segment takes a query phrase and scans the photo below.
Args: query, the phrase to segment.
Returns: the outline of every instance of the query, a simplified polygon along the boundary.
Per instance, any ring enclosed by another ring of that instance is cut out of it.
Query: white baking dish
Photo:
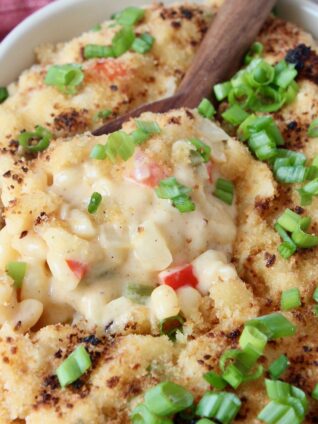
[[[23,70],[27,68],[33,63],[35,47],[44,42],[55,42],[67,40],[80,33],[89,29],[97,23],[109,18],[112,13],[130,5],[136,5],[151,4],[149,0],[58,0],[27,18],[10,33],[0,45],[0,86],[6,85],[16,79]],[[318,39],[318,5],[308,0],[279,0],[277,6],[278,14],[287,20],[293,21],[312,34]],[[164,0],[163,3],[172,3],[177,0]],[[199,2],[201,0],[191,0]]]

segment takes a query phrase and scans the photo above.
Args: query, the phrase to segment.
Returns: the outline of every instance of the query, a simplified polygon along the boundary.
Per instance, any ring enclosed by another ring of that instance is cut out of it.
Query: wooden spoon
[[[136,109],[113,120],[93,132],[94,135],[108,134],[119,129],[125,121],[138,116],[147,110],[155,113],[165,112],[172,109],[183,107],[196,108],[203,97],[210,97],[213,85],[230,78],[240,66],[243,56],[254,41],[277,0],[225,0],[199,48],[192,64],[174,96],[141,106]]]

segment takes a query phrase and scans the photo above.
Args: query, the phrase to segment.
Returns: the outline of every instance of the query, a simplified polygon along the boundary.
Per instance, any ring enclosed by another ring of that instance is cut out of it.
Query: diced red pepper
[[[198,283],[197,279],[193,272],[193,267],[191,264],[187,264],[187,265],[176,267],[169,270],[163,271],[159,274],[159,280],[161,284],[165,284],[171,287],[176,290],[177,289],[184,286],[190,286],[195,287]]]
[[[68,266],[77,278],[80,280],[85,276],[88,271],[88,267],[87,265],[77,261],[71,260],[66,260],[66,262]]]
[[[86,74],[87,79],[96,80],[102,80],[106,78],[111,81],[115,80],[115,79],[124,77],[127,75],[127,71],[122,63],[115,59],[103,59],[94,63],[94,64],[91,68],[87,69]]]
[[[142,185],[150,187],[156,187],[159,183],[163,179],[167,176],[164,171],[162,167],[153,161],[142,152],[138,151],[135,156],[135,165],[133,170],[129,176],[129,178]]]

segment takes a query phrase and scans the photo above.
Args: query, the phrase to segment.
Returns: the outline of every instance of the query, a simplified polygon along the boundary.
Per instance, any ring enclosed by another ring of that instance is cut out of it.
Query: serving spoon
[[[184,107],[195,108],[204,97],[211,97],[212,86],[229,78],[230,78],[240,66],[243,56],[255,39],[277,0],[225,0],[203,40],[196,54],[192,64],[188,70],[175,95],[155,102],[143,105],[113,120],[94,131],[93,135],[102,135],[118,130],[124,122],[133,117],[137,117],[142,113],[148,111],[156,113],[162,113],[172,109]]]

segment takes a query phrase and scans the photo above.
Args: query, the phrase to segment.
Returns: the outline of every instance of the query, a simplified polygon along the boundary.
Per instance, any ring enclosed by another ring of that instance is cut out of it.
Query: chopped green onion
[[[263,353],[268,340],[267,336],[256,328],[251,326],[246,325],[240,337],[239,342],[240,347],[244,350],[245,349],[250,345],[261,355]]]
[[[291,393],[291,385],[285,382],[279,380],[275,380],[265,379],[265,383],[267,394],[268,396],[271,400],[284,402],[288,397]]]
[[[235,105],[230,106],[226,111],[222,113],[222,116],[224,120],[235,126],[239,125],[248,117],[248,113],[243,110],[238,104],[233,104]]]
[[[85,59],[100,58],[106,58],[113,57],[115,56],[112,47],[110,46],[97,45],[93,44],[89,44],[84,47],[83,51],[83,55]]]
[[[11,261],[13,262],[9,262],[6,266],[6,271],[9,276],[13,279],[15,288],[21,288],[25,275],[27,267],[27,265],[25,262]]]
[[[203,98],[198,107],[198,110],[199,114],[206,118],[211,119],[215,115],[216,111],[212,103],[206,98]]]
[[[318,383],[317,383],[314,388],[314,390],[313,390],[311,395],[313,399],[318,400]]]
[[[296,252],[297,248],[294,242],[291,243],[287,241],[284,241],[279,245],[277,249],[280,254],[284,259],[288,259]]]
[[[250,48],[249,52],[246,55],[244,59],[244,63],[247,65],[249,65],[253,59],[254,59],[261,56],[263,52],[264,48],[263,44],[259,42],[254,42]]]
[[[292,82],[282,94],[285,100],[285,104],[287,105],[292,103],[295,99],[296,98],[299,91],[299,87],[297,83],[294,81],[292,81]],[[280,90],[282,90],[281,88]]]
[[[298,288],[294,288],[283,291],[281,298],[281,309],[285,311],[292,309],[297,308],[302,305],[301,304],[301,300],[300,293]]]
[[[196,421],[196,424],[214,424],[214,422],[206,418],[201,418],[200,420]]]
[[[131,27],[123,27],[120,31],[115,34],[112,40],[112,48],[115,57],[118,57],[122,55],[130,49],[135,39],[135,35]]]
[[[275,176],[278,182],[291,184],[294,183],[300,183],[305,181],[306,177],[306,167],[302,166],[303,165],[300,165],[296,166],[283,166],[278,169]]]
[[[133,410],[131,414],[131,419],[133,424],[173,424],[173,421],[169,418],[164,417],[160,417],[154,414],[148,409],[146,405],[142,404],[141,404],[136,407]]]
[[[84,74],[81,65],[75,64],[67,64],[63,65],[54,65],[49,68],[45,77],[44,81],[45,85],[54,86],[62,92],[68,94],[76,94],[76,87],[82,83],[84,79]]]
[[[36,153],[40,152],[44,150],[48,147],[53,136],[51,132],[45,128],[38,125],[33,132],[21,132],[17,139],[19,143],[23,148],[25,150],[32,153]],[[37,141],[37,143],[33,145],[33,141]]]
[[[284,356],[282,353],[282,355],[278,357],[275,361],[272,362],[269,368],[269,371],[271,378],[275,380],[279,378],[285,372],[288,367],[289,363],[288,359],[285,354]]]
[[[296,414],[301,416],[302,419],[306,413],[308,409],[308,401],[305,393],[301,389],[279,380],[272,380],[266,379],[265,384],[268,397],[272,400],[278,402],[289,405],[294,409]]]
[[[285,89],[293,82],[297,75],[297,70],[295,69],[295,65],[291,64],[288,64],[284,61],[281,62],[285,62],[285,66],[281,65],[283,69],[280,69],[278,65],[276,65],[276,72],[275,79],[274,81],[277,86],[282,88]]]
[[[248,141],[248,144],[251,150],[255,153],[256,157],[260,160],[267,160],[272,158],[276,156],[277,152],[276,145],[274,141],[270,138],[266,131],[263,130],[255,133],[252,133]]]
[[[90,200],[88,207],[88,212],[91,214],[97,213],[96,212],[102,200],[102,197],[100,193],[96,192],[94,192],[91,197]]]
[[[260,61],[251,71],[251,72],[247,74],[247,77],[249,82],[252,87],[258,87],[264,85],[268,85],[274,80],[275,72],[274,68],[266,62],[264,61]]]
[[[150,135],[150,134],[140,129],[136,129],[138,130],[135,130],[130,134],[132,138],[134,143],[137,145],[139,145],[145,142],[149,139]]]
[[[131,6],[133,7],[128,7],[123,10],[120,12],[115,14],[115,19],[120,25],[125,26],[133,26],[144,18],[145,13],[144,9],[143,9]]]
[[[161,321],[160,320],[159,327],[160,335],[167,335],[170,340],[175,341],[177,332],[178,331],[182,332],[184,322],[185,322],[184,318],[180,315],[176,315],[176,316],[169,317]]]
[[[318,305],[314,305],[312,311],[312,313],[316,316],[314,317],[318,317]]]
[[[135,149],[135,144],[131,136],[122,131],[117,131],[109,135],[107,143],[105,147],[108,158],[113,162],[115,161],[117,156],[120,156],[123,160],[127,161],[134,153]]]
[[[256,112],[274,112],[279,110],[283,106],[285,99],[283,95],[275,89],[274,89],[269,86],[262,86],[257,88],[255,92],[255,98],[253,104],[249,105],[251,109]]]
[[[300,227],[292,233],[292,239],[298,247],[305,248],[310,248],[314,247],[318,245],[318,236],[305,233]]]
[[[170,177],[160,181],[159,186],[155,190],[158,197],[162,199],[169,199],[172,201],[172,205],[178,209],[180,213],[190,212],[195,210],[195,205],[192,201],[188,194],[191,192],[191,189],[181,184],[177,181],[175,177]]]
[[[223,390],[226,386],[227,384],[225,380],[219,375],[211,370],[203,375],[203,377],[210,385],[219,390]]]
[[[0,104],[4,102],[9,96],[9,93],[6,87],[0,87]]]
[[[241,401],[234,393],[220,392],[221,393],[206,392],[199,402],[196,410],[196,414],[201,417],[203,417],[215,419],[222,423],[227,424],[231,423],[236,416],[241,406]]]
[[[91,151],[90,156],[90,158],[98,160],[102,160],[106,159],[107,155],[106,154],[105,146],[100,144],[96,144]]]
[[[82,346],[77,347],[76,350],[71,353],[66,360],[63,361],[61,365],[57,368],[56,373],[58,379],[62,388],[72,383],[81,377],[92,365],[90,357],[84,346],[80,345]]]
[[[238,104],[244,109],[249,107],[254,98],[254,93],[252,88],[244,84],[233,87],[228,94],[228,100],[230,105]]]
[[[295,424],[298,422],[292,421],[289,422],[281,421],[286,415],[292,408],[290,406],[286,405],[273,401],[272,401],[266,405],[258,415],[258,419],[268,424],[274,424],[278,423],[287,424]]]
[[[314,292],[313,295],[313,300],[318,303],[318,287],[317,287]]]
[[[245,325],[249,325],[255,327],[265,334],[270,340],[283,337],[293,336],[296,331],[296,327],[286,318],[282,314],[278,313],[272,313],[267,315],[266,315],[249,320]]]
[[[281,216],[277,219],[277,223],[286,230],[290,232],[292,232],[298,229],[302,220],[302,217],[291,210],[287,208]],[[310,220],[306,220],[306,224],[310,224]]]
[[[229,385],[235,389],[236,389],[240,386],[239,385],[243,383],[245,379],[244,374],[236,365],[232,364],[231,364],[226,367],[226,368],[222,375],[222,377]]]
[[[211,157],[211,150],[210,146],[209,146],[200,140],[198,139],[189,139],[189,141],[196,149],[196,150],[200,155],[205,163],[209,161]]]
[[[219,198],[221,200],[229,205],[232,205],[234,196],[234,185],[232,181],[221,178],[218,178],[215,185],[215,189],[213,193],[215,197]]]
[[[144,54],[151,50],[155,40],[155,38],[146,32],[135,39],[131,47],[135,52],[142,54]]]
[[[124,296],[129,299],[136,303],[143,304],[145,304],[149,298],[154,288],[154,287],[147,285],[143,284],[129,283],[125,286],[123,293]]]
[[[135,122],[137,126],[137,128],[143,131],[148,134],[157,134],[161,132],[161,130],[157,122],[153,121],[147,121],[139,120],[135,120]]]
[[[218,101],[222,101],[223,100],[227,97],[231,89],[231,83],[229,82],[223,82],[225,83],[220,83],[215,85],[213,89],[214,91],[215,96]]]
[[[314,137],[318,137],[318,118],[314,120],[313,120],[308,129],[308,136],[313,138]]]
[[[150,411],[159,416],[165,416],[169,415],[174,414],[183,410],[190,407],[193,403],[193,396],[190,392],[186,390],[181,386],[172,382],[166,381],[161,383],[149,390],[145,394],[145,404]]]
[[[108,109],[106,109],[104,110],[99,111],[95,114],[94,119],[96,120],[103,119],[107,119],[111,114],[112,116],[112,110]]]

